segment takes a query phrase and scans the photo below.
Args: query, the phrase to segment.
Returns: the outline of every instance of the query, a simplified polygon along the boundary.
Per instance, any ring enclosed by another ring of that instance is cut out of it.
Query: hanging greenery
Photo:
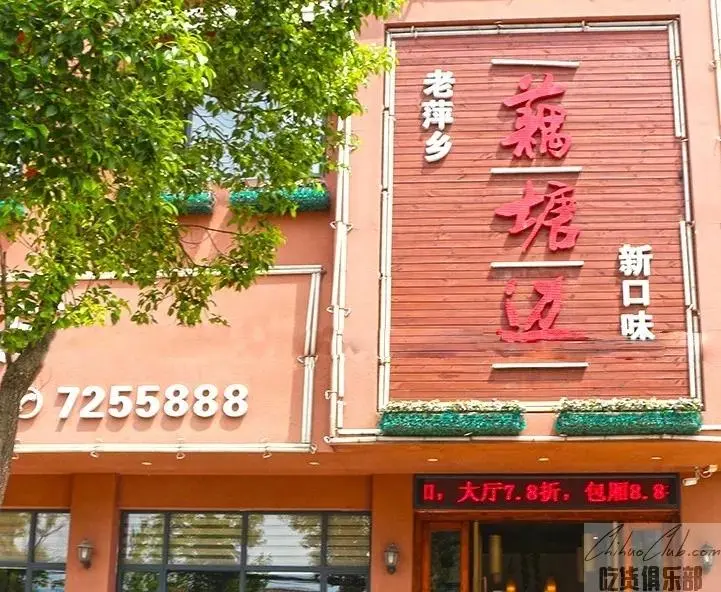
[[[555,423],[555,430],[559,435],[576,436],[635,435],[690,435],[698,432],[702,424],[701,410],[702,406],[698,401],[687,398],[665,399],[618,398],[618,399],[562,399],[556,410],[558,414]]]
[[[381,433],[388,436],[450,436],[517,435],[525,429],[524,408],[516,401],[442,401],[391,401],[381,412],[379,426]]]

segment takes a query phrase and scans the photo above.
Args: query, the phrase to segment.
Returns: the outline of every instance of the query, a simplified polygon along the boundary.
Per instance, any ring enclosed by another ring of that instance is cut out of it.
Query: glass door
[[[422,585],[421,592],[470,592],[469,587],[469,522],[427,522],[423,524]]]

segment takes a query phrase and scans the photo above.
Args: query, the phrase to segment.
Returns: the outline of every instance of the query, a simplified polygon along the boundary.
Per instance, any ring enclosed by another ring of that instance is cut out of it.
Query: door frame
[[[441,531],[455,531],[460,532],[461,545],[460,554],[460,592],[470,592],[469,586],[470,578],[470,522],[463,520],[445,520],[440,516],[440,520],[424,520],[416,530],[417,534],[416,538],[417,544],[416,551],[420,561],[416,562],[417,566],[414,589],[420,592],[431,592],[430,587],[431,568],[430,557],[430,545],[432,533]]]
[[[450,510],[415,511],[414,519],[414,562],[412,591],[417,592],[430,592],[430,533],[434,530],[451,529],[461,531],[462,549],[461,565],[462,573],[461,592],[480,592],[471,589],[470,576],[471,567],[470,563],[471,529],[474,522],[483,523],[494,523],[507,521],[524,522],[623,522],[675,523],[681,520],[679,510],[661,511],[639,511],[635,510],[609,511],[511,511],[504,510],[492,511],[461,512]]]

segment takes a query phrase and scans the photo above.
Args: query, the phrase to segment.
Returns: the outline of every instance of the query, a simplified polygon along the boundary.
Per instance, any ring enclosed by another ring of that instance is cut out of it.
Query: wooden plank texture
[[[665,31],[624,31],[398,39],[394,103],[391,360],[391,398],[402,399],[509,398],[543,402],[566,396],[687,396],[688,392],[686,327],[679,227],[684,215],[680,142],[675,136],[668,38]],[[499,142],[513,130],[516,114],[501,103],[516,93],[521,76],[531,73],[536,86],[548,71],[566,90],[564,96],[544,101],[561,104],[568,112],[563,130],[573,138],[569,153],[561,160],[545,156],[517,158]],[[581,229],[575,249],[551,253],[545,229],[525,254],[520,251],[528,233],[510,236],[511,219],[494,216],[495,208],[520,199],[528,179],[541,194],[550,180],[574,185],[577,210],[573,223]],[[532,281],[563,276],[564,302],[554,328],[582,331],[586,340],[528,343],[502,343],[496,331],[508,328],[503,309],[504,287],[511,278],[518,282],[514,299],[523,320],[535,302]],[[620,335],[619,314],[640,308],[623,309],[617,255],[622,243],[653,246],[650,313],[654,316],[656,341],[630,342]],[[453,123],[446,130],[454,142],[451,153],[439,163],[424,162],[424,142],[434,131],[421,128],[422,78],[437,67],[455,73]],[[584,259],[583,268],[490,269],[491,261],[558,260]],[[490,175],[491,167],[583,166],[583,172],[551,175]],[[491,370],[492,363],[535,362],[589,362],[587,369]],[[579,69],[491,65],[491,58],[580,61]]]

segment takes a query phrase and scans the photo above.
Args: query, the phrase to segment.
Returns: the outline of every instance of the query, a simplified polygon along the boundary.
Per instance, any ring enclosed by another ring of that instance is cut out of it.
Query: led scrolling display
[[[466,509],[482,507],[488,509],[594,509],[607,507],[633,509],[638,508],[661,509],[673,509],[678,507],[678,479],[676,475],[577,475],[567,476],[549,475],[507,476],[418,476],[415,483],[415,506],[420,509]]]

